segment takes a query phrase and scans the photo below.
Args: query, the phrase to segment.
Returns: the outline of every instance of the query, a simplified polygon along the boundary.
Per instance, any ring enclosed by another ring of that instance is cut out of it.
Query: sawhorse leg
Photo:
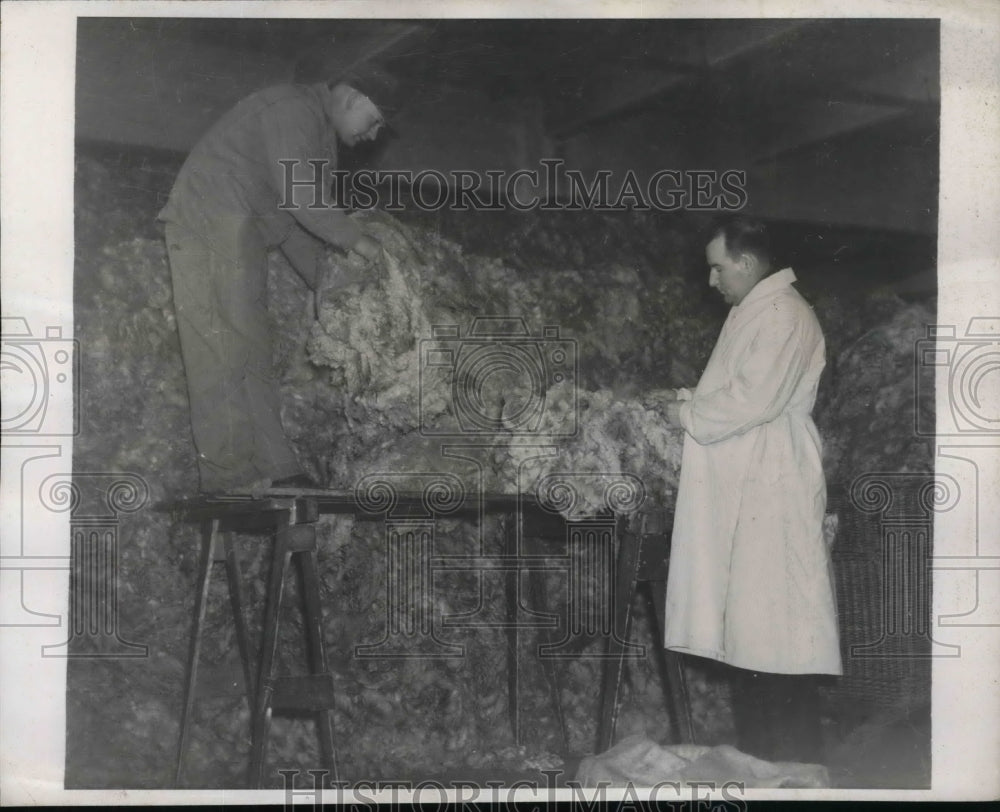
[[[202,545],[198,578],[198,589],[196,595],[195,620],[189,656],[189,661],[175,772],[175,786],[180,788],[188,742],[188,736],[195,698],[201,644],[213,558],[213,550],[219,525],[218,519],[202,525]]]
[[[520,604],[521,597],[522,575],[520,568],[511,568],[504,575],[505,606],[506,614],[505,643],[506,647],[508,711],[513,738],[516,745],[521,746],[524,742],[524,732],[521,725],[520,696],[523,640],[519,619],[524,608]],[[558,726],[564,745],[568,749],[568,731],[559,696],[560,679],[554,659],[541,653],[541,665],[549,690],[550,702],[556,714]],[[518,557],[524,552],[518,548],[518,524],[520,517],[515,512],[504,515],[504,555],[513,558]],[[535,570],[529,572],[527,577],[528,601],[534,607],[544,606],[542,580],[542,574]],[[547,646],[554,646],[556,641],[552,637],[552,626],[542,626],[541,634]],[[543,644],[536,644],[536,651],[541,651]],[[524,536],[523,544],[528,544]]]
[[[202,544],[199,564],[194,626],[190,648],[188,668],[174,779],[175,788],[181,786],[197,689],[197,680],[207,604],[213,564],[224,561],[226,566],[230,598],[236,630],[236,636],[243,669],[248,705],[252,709],[253,687],[251,665],[253,658],[249,643],[244,610],[244,600],[238,552],[231,533],[221,533],[220,520],[205,521],[201,526]],[[224,537],[224,554],[220,554],[220,542]]]
[[[663,559],[665,533],[646,533],[644,528],[638,533],[628,531],[622,534],[615,580],[614,613],[614,637],[609,643],[607,660],[604,669],[602,697],[597,742],[597,752],[606,752],[613,744],[619,711],[620,689],[625,667],[625,646],[631,627],[632,598],[640,580],[651,592],[654,605],[654,638],[652,642],[660,673],[668,709],[672,713],[681,743],[692,743],[694,739],[686,677],[681,656],[663,648],[665,600],[665,567]],[[661,550],[647,549],[647,545],[661,545]]]
[[[687,680],[682,655],[663,646],[666,585],[666,581],[658,580],[644,583],[649,600],[653,603],[655,623],[654,632],[654,649],[667,706],[671,711],[673,720],[678,732],[678,738],[681,743],[695,743]]]
[[[625,645],[630,631],[632,598],[638,571],[641,535],[628,531],[620,535],[620,545],[614,581],[613,610],[613,636],[608,642],[607,657],[604,666],[600,717],[598,722],[597,753],[606,752],[613,743],[619,710],[619,694],[625,666]]]
[[[310,669],[315,674],[328,674],[329,667],[323,635],[322,615],[318,571],[318,564],[314,537],[312,549],[299,554],[298,558],[303,594]],[[332,707],[325,707],[318,710],[316,719],[322,763],[331,770],[330,778],[334,781],[338,780],[335,745],[333,731]]]
[[[561,695],[562,677],[564,670],[546,650],[554,648],[557,644],[552,627],[544,627],[541,632],[544,643],[536,645],[536,651],[541,659],[542,670],[549,690],[549,699],[556,716],[556,720],[565,752],[569,752],[570,744],[568,728],[562,706]],[[529,597],[533,607],[541,607],[544,612],[548,610],[543,581],[544,574],[537,570],[533,570],[528,573],[529,587]],[[520,745],[521,741],[515,742]]]
[[[290,524],[290,516],[286,514],[281,518],[275,535],[252,720],[252,739],[248,783],[251,788],[261,788],[268,735],[273,709],[306,709],[316,711],[321,755],[333,781],[338,780],[332,724],[333,686],[324,645],[316,553],[316,523]],[[283,602],[285,578],[293,555],[298,556],[302,581],[306,628],[312,674],[308,676],[276,679],[274,673],[280,613]]]
[[[278,621],[283,597],[285,576],[291,556],[289,545],[290,527],[286,517],[275,534],[262,632],[262,639],[257,678],[255,685],[255,699],[251,717],[251,754],[248,776],[248,787],[260,788],[262,783],[265,752],[271,717],[273,688],[271,681],[276,650]]]
[[[245,611],[245,597],[242,578],[242,568],[233,533],[225,535],[224,545],[226,566],[232,612],[236,623],[236,638],[243,671],[245,689],[247,696],[248,710],[252,711],[255,692],[255,683],[253,665],[257,659],[248,635]]]

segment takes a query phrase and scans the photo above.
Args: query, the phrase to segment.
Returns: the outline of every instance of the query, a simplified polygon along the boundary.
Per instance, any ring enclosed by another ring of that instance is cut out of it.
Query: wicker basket
[[[827,695],[835,702],[845,704],[857,715],[888,710],[906,713],[930,704],[931,670],[929,627],[931,598],[930,562],[931,534],[913,533],[906,539],[893,538],[894,528],[887,529],[880,516],[862,512],[853,506],[841,504],[838,510],[840,521],[832,556],[836,585],[844,675],[831,686]],[[907,545],[906,574],[900,575],[899,550],[902,544]]]

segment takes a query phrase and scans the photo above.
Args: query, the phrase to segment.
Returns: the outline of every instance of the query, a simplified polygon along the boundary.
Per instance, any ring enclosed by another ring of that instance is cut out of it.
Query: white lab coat
[[[812,309],[792,286],[795,274],[789,267],[761,280],[729,315],[699,384],[679,411],[686,432],[672,541],[665,614],[665,647],[755,670],[778,673],[842,673],[832,571],[822,528],[826,502],[820,439],[811,414],[824,361],[824,338]]]

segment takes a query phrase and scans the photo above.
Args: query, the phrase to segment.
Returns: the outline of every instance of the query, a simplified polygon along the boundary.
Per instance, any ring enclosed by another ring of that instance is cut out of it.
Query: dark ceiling
[[[774,152],[773,133],[798,121],[793,111],[820,105],[857,107],[840,128],[845,132],[877,126],[886,119],[903,117],[923,129],[936,128],[940,95],[938,79],[939,21],[921,19],[683,20],[586,19],[535,20],[352,20],[151,18],[120,21],[132,31],[171,36],[294,60],[309,49],[328,46],[357,58],[375,54],[418,95],[440,84],[470,87],[498,100],[536,94],[545,99],[550,132],[564,138],[606,117],[649,111],[651,105],[692,116],[692,132],[700,120],[715,120],[720,108],[731,120],[755,124],[750,138],[763,156]],[[795,148],[794,142],[777,149]]]
[[[766,216],[822,236],[824,222],[853,228],[848,243],[877,265],[880,241],[893,240],[900,275],[935,263],[940,100],[938,19],[747,19],[719,20],[635,19],[316,20],[288,19],[97,19],[104,42],[167,39],[220,48],[290,65],[313,49],[330,49],[342,62],[376,57],[398,78],[414,108],[455,87],[513,107],[530,99],[540,104],[542,127],[551,144],[612,144],[623,123],[633,124],[649,137],[618,150],[628,160],[641,161],[643,146],[667,139],[684,166],[737,166],[777,180]],[[879,228],[866,235],[864,223],[890,211]],[[824,252],[828,235],[812,240]],[[856,261],[859,252],[851,249],[843,258]]]

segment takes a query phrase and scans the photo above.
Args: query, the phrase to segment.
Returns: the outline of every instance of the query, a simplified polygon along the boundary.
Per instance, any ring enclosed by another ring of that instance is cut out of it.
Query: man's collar
[[[767,276],[762,279],[750,290],[737,307],[739,307],[748,302],[771,294],[783,287],[789,286],[798,279],[790,267],[786,267]]]

